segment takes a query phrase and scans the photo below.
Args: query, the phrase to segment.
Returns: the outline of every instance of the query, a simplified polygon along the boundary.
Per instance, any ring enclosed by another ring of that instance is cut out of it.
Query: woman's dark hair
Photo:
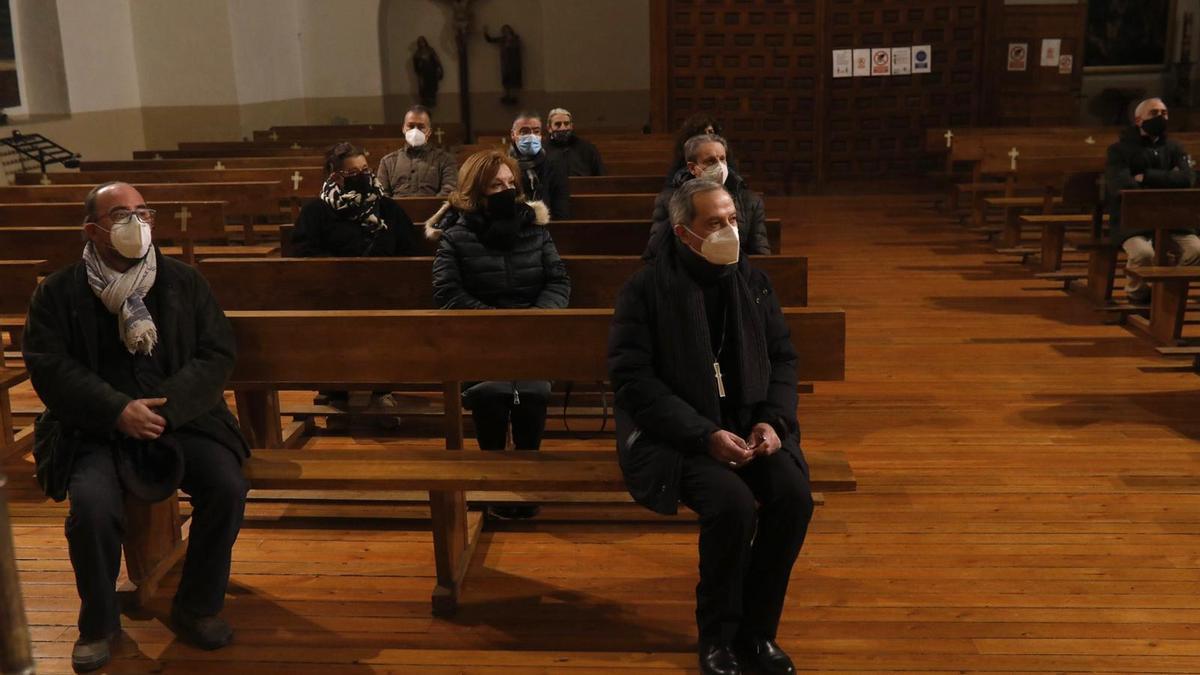
[[[684,146],[691,137],[707,134],[706,128],[712,127],[714,135],[721,135],[722,131],[720,123],[709,113],[699,112],[686,118],[675,138],[674,161],[678,164],[682,163],[684,156]]]
[[[326,176],[341,169],[344,160],[353,157],[366,155],[363,149],[349,142],[338,142],[330,147],[325,154],[325,161],[324,168]]]

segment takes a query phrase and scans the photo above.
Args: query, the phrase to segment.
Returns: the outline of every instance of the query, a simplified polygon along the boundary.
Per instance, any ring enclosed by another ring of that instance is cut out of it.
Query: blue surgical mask
[[[517,149],[522,155],[531,156],[536,155],[541,152],[542,146],[541,137],[533,134],[519,136],[517,143]]]

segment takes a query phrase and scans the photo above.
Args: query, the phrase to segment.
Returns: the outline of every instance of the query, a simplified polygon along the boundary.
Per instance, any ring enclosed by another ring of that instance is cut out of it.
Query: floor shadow
[[[1078,358],[1124,358],[1144,356],[1148,358],[1156,357],[1153,349],[1147,342],[1132,335],[1117,337],[1036,337],[1014,338],[972,338],[969,342],[976,344],[998,345],[1037,344],[1048,345],[1063,356]]]
[[[1097,326],[1101,324],[1100,315],[1084,304],[1074,300],[1067,295],[1055,296],[1016,296],[982,296],[932,297],[928,299],[936,307],[947,311],[986,314],[998,316],[1036,316],[1049,320],[1075,326]]]
[[[1018,414],[1027,422],[1059,429],[1074,429],[1121,420],[1133,420],[1170,429],[1184,438],[1200,441],[1200,418],[1195,414],[1200,407],[1200,381],[1194,392],[1164,391],[1137,393],[1104,393],[1063,395],[1035,394],[1032,400],[1055,403],[1054,405],[1025,410]]]
[[[1006,263],[993,265],[935,266],[937,265],[921,266],[913,265],[895,267],[897,271],[956,274],[962,279],[968,281],[1006,281],[1026,279],[1029,277],[1029,272],[1015,263]]]

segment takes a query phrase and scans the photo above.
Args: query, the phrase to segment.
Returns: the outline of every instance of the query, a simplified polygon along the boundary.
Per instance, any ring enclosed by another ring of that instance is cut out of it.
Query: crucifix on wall
[[[460,96],[460,114],[464,131],[464,141],[469,143],[473,140],[470,106],[470,95],[467,41],[472,17],[471,6],[472,0],[449,0],[451,6],[458,59],[458,65]]]

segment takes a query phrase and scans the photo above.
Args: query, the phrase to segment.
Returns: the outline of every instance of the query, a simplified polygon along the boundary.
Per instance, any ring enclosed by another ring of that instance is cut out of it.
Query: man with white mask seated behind
[[[430,111],[423,106],[417,105],[409,109],[404,118],[405,147],[388,154],[380,162],[377,173],[377,177],[386,196],[395,197],[430,195],[448,196],[457,186],[457,164],[455,158],[448,152],[431,144],[432,126]]]
[[[653,257],[660,237],[670,234],[669,207],[671,198],[682,185],[697,178],[709,180],[723,186],[734,201],[741,252],[746,255],[771,254],[765,223],[765,207],[760,195],[750,190],[741,176],[729,168],[727,157],[727,142],[721,136],[713,134],[702,134],[690,138],[684,145],[685,166],[677,172],[669,186],[663,189],[655,201],[650,240],[643,257],[648,259]]]
[[[233,331],[203,278],[193,267],[163,255],[151,242],[155,213],[133,186],[115,181],[95,187],[86,198],[82,260],[45,278],[33,295],[26,324],[23,355],[34,389],[47,408],[35,423],[35,454],[38,481],[46,494],[58,502],[70,497],[66,536],[81,606],[72,663],[77,673],[99,669],[109,661],[111,641],[120,633],[120,610],[115,589],[126,531],[124,506],[127,495],[145,502],[161,501],[181,489],[191,496],[192,518],[186,561],[172,607],[171,622],[179,636],[202,649],[217,649],[232,642],[232,629],[219,615],[229,579],[232,548],[242,524],[247,486],[241,466],[249,450],[223,398],[224,385],[234,366],[236,346]]]

